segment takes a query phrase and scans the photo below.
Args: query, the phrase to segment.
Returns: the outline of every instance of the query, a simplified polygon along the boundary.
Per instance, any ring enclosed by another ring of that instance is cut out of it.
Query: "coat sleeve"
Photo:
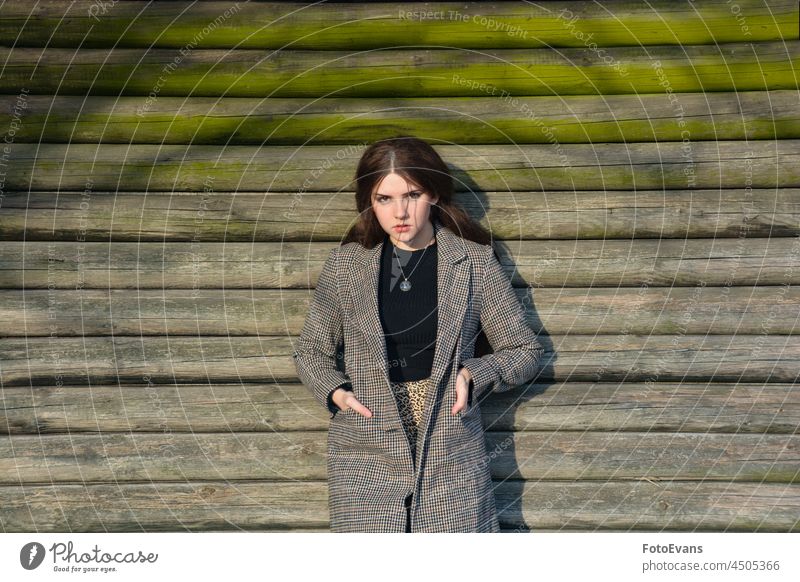
[[[497,392],[507,391],[533,378],[537,373],[544,350],[526,319],[524,308],[515,293],[510,281],[496,257],[492,247],[488,245],[484,274],[483,300],[480,316],[481,325],[494,352],[478,358],[470,358],[463,361],[462,366],[469,369],[473,377],[472,398],[477,399],[490,390]]]
[[[343,337],[342,311],[336,284],[336,264],[339,247],[332,249],[322,268],[307,316],[293,356],[299,378],[314,395],[320,404],[329,410],[334,415],[339,409],[328,397],[339,385],[346,389],[351,389],[350,379],[337,367],[337,352]]]

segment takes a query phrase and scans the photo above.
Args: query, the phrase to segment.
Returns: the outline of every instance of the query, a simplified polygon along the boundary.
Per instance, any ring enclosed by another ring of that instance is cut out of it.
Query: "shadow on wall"
[[[495,496],[501,529],[516,532],[531,532],[533,526],[525,521],[522,503],[526,481],[521,478],[520,465],[527,459],[518,459],[514,434],[494,428],[497,421],[488,423],[485,412],[483,416],[484,429],[489,432],[496,430],[500,438],[487,439],[487,456],[495,482]],[[557,358],[551,338],[544,328],[535,306],[531,284],[523,279],[527,291],[523,300],[531,327],[537,332],[537,337],[544,350],[536,376],[523,385],[514,389],[513,405],[508,409],[500,411],[494,418],[504,418],[513,426],[517,408],[529,400],[545,392],[553,383],[554,365]],[[454,166],[448,164],[463,190],[470,190],[461,195],[473,197],[480,214],[471,213],[472,219],[482,220],[489,209],[489,200],[485,193],[465,172]],[[475,356],[480,357],[494,352],[482,329],[476,339]],[[503,241],[493,240],[496,255],[503,254],[508,257],[510,253],[497,253],[498,250],[508,251],[507,245]],[[514,264],[512,279],[520,279]],[[479,402],[484,403],[492,397],[490,392]]]

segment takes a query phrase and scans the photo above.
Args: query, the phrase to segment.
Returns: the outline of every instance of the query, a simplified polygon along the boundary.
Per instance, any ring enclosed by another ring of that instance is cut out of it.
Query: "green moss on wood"
[[[414,45],[428,45],[478,49],[495,48],[579,47],[595,42],[599,46],[689,45],[798,39],[798,8],[795,0],[737,0],[736,4],[707,0],[681,3],[665,0],[632,3],[625,0],[612,0],[603,3],[573,2],[540,5],[522,2],[397,4],[377,3],[302,6],[273,2],[200,2],[187,11],[182,3],[155,2],[143,8],[141,2],[37,2],[36,18],[31,18],[28,2],[5,2],[0,19],[0,35],[16,39],[17,46],[84,47],[110,46],[163,48],[167,47],[276,49],[357,50]]]

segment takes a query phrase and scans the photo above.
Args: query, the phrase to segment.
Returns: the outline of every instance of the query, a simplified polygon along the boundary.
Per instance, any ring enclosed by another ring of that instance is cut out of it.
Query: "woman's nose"
[[[406,200],[400,199],[396,208],[397,218],[402,218],[407,216],[408,202],[407,198]]]

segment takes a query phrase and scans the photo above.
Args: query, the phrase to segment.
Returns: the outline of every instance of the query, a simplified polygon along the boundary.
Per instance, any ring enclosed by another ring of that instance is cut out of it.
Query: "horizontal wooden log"
[[[0,93],[17,94],[23,89],[36,94],[83,95],[144,95],[156,100],[160,96],[292,97],[317,97],[335,95],[339,97],[416,97],[556,95],[585,95],[798,89],[797,75],[800,70],[800,39],[752,43],[746,42],[717,45],[652,46],[515,49],[487,49],[476,51],[445,48],[401,48],[363,52],[283,50],[267,52],[256,50],[198,49],[182,53],[173,49],[127,48],[78,49],[46,48],[0,48],[0,59],[4,64]]]
[[[371,142],[395,134],[421,134],[433,142],[466,144],[587,143],[672,141],[789,139],[800,137],[800,93],[796,90],[703,93],[578,96],[544,96],[504,98],[476,96],[450,98],[444,107],[440,98],[350,98],[328,97],[324,99],[168,97],[78,97],[54,95],[0,95],[0,111],[12,118],[24,111],[24,122],[19,123],[14,136],[15,142],[203,144],[232,145],[278,145],[349,144],[360,140]]]
[[[299,381],[292,356],[294,338],[270,336],[252,337],[126,337],[110,337],[0,339],[0,380],[3,386],[132,382],[139,384],[218,382],[266,382]],[[693,335],[654,336],[620,335],[587,336],[577,335],[554,337],[539,335],[545,349],[539,373],[531,381],[631,381],[795,382],[800,374],[800,336],[761,335],[709,336]]]
[[[228,480],[309,480],[326,478],[326,432],[260,433],[228,433],[84,434],[14,436],[0,440],[0,484],[80,482],[104,482],[201,480],[212,476]],[[630,479],[665,480],[742,481],[800,483],[797,461],[800,436],[763,434],[657,433],[623,432],[582,432],[557,431],[553,432],[487,432],[487,454],[477,462],[473,470],[481,470],[487,462],[495,479],[558,479],[613,480]]]
[[[327,485],[323,482],[238,482],[206,480],[192,483],[177,483],[34,485],[0,487],[0,527],[6,532],[91,532],[247,530],[299,531],[327,528],[329,515]],[[601,483],[544,481],[527,482],[510,480],[496,484],[495,491],[501,526],[509,531],[704,531],[791,532],[800,531],[797,515],[800,510],[800,486],[764,483],[605,481]]]
[[[660,531],[748,531],[755,532],[800,530],[800,524],[797,519],[799,502],[797,486],[771,486],[767,484],[727,484],[699,483],[693,488],[692,484],[675,481],[667,482],[630,484],[624,481],[596,483],[563,483],[536,491],[538,487],[547,485],[544,481],[528,482],[508,481],[495,487],[495,496],[503,527],[520,531],[536,530],[541,527],[565,530],[603,531],[623,528],[627,531],[656,528]]]
[[[323,431],[328,429],[329,416],[303,384],[236,384],[180,384],[92,386],[68,386],[4,387],[0,417],[0,434],[28,434],[142,432],[187,433],[268,431],[283,432],[290,439],[292,431]],[[626,431],[795,434],[800,421],[800,395],[793,384],[629,382],[596,383],[571,382],[533,385],[507,393],[492,394],[480,403],[485,431]]]
[[[4,532],[21,531],[119,531],[204,531],[208,529],[241,531],[262,529],[284,531],[324,528],[328,525],[328,492],[325,482],[289,483],[267,481],[259,483],[214,481],[175,484],[155,483],[109,485],[89,485],[83,484],[50,486],[0,487],[0,501],[4,509],[0,513],[0,525]]]
[[[5,337],[65,337],[114,335],[219,336],[300,334],[309,309],[311,293],[299,290],[141,290],[135,294],[123,289],[103,290],[0,290],[0,317],[6,324]],[[682,333],[699,334],[800,334],[797,315],[800,310],[800,288],[789,286],[725,287],[699,286],[644,289],[625,288],[549,289],[518,289],[517,294],[527,311],[529,322],[536,331],[557,335],[633,333],[645,335]]]
[[[176,243],[22,242],[4,242],[0,258],[0,289],[184,289],[187,297],[198,296],[198,289],[307,289],[314,286],[325,260],[336,243],[249,244],[245,243]],[[651,287],[714,286],[792,285],[800,282],[800,270],[796,266],[800,250],[800,237],[748,238],[745,232],[737,239],[566,241],[495,241],[495,248],[513,284],[522,287],[613,287],[643,287],[642,295]]]
[[[610,1],[600,5],[581,2],[565,2],[538,4],[511,2],[438,2],[426,5],[379,3],[337,5],[276,2],[116,2],[112,5],[83,0],[67,4],[52,0],[39,1],[32,7],[24,1],[6,1],[0,23],[0,36],[15,39],[15,46],[82,47],[115,46],[136,47],[280,49],[289,46],[298,49],[365,49],[426,44],[446,39],[446,47],[479,48],[524,48],[548,46],[579,46],[593,42],[600,46],[672,44],[699,44],[798,38],[797,5],[790,0],[738,0],[735,7],[706,0],[683,4],[660,0],[645,2]]]
[[[284,217],[294,217],[296,209],[306,203],[303,195],[308,192],[354,191],[353,173],[365,146],[307,146],[301,149],[277,145],[265,149],[246,146],[174,146],[98,144],[14,144],[3,146],[7,152],[6,190],[75,190],[91,198],[93,191],[194,191],[205,192],[236,191],[279,192],[294,191],[294,198]],[[800,188],[800,140],[780,140],[776,141],[607,144],[528,145],[518,146],[483,145],[466,148],[448,145],[435,147],[450,167],[458,192],[498,191],[605,190],[772,188]]]
[[[17,191],[4,193],[0,240],[121,241],[263,242],[267,241],[298,242],[321,240],[341,241],[357,216],[354,196],[349,193],[304,193],[300,205],[292,192],[268,194],[215,192],[182,193],[44,192]],[[730,190],[616,191],[560,192],[505,192],[457,193],[456,202],[498,239],[575,239],[690,238],[762,237],[797,236],[800,232],[800,189],[754,189],[748,187]]]

